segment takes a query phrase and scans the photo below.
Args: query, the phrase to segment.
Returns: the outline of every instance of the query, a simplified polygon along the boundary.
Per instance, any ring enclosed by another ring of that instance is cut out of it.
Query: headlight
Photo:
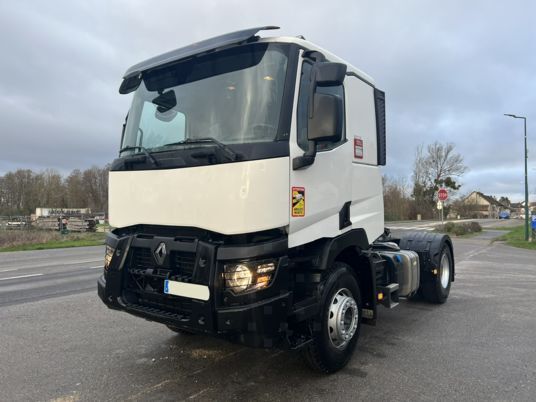
[[[269,261],[261,261],[243,262],[230,264],[226,264],[224,267],[225,288],[230,290],[235,294],[244,292],[248,290],[258,290],[268,287],[274,276],[275,275],[276,265],[275,261],[271,260]]]
[[[106,246],[104,262],[104,270],[107,271],[110,264],[115,251],[115,249],[107,245]]]

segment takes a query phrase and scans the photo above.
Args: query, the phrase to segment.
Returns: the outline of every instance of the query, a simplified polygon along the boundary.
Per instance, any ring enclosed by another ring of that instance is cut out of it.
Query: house
[[[536,202],[530,202],[529,200],[529,216],[536,214]],[[519,215],[520,217],[524,217],[525,213],[525,201],[523,201],[519,203]]]
[[[511,211],[512,208],[501,203],[498,200],[491,196],[486,195],[478,191],[474,191],[464,198],[463,203],[466,209],[466,214],[471,218],[498,218],[500,212],[506,210]]]
[[[516,203],[512,203],[510,207],[511,207],[512,217],[515,218],[519,217],[522,215],[524,215],[524,202],[520,202]]]

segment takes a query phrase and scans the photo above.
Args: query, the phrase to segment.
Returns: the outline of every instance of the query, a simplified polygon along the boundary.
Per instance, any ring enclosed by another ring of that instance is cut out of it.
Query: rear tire
[[[434,275],[431,281],[427,282],[422,285],[421,293],[425,300],[432,303],[441,304],[445,303],[449,295],[452,281],[453,263],[453,259],[450,247],[446,244],[444,244],[439,257],[439,262],[438,273]]]
[[[350,359],[355,349],[359,335],[362,313],[362,301],[359,286],[350,266],[341,262],[335,262],[319,287],[321,294],[321,310],[319,314],[311,323],[313,341],[303,348],[304,358],[310,367],[323,373],[333,373],[344,367]]]

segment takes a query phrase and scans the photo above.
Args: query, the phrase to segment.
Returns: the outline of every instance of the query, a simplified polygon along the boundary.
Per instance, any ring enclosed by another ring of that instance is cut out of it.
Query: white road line
[[[0,270],[0,273],[9,272],[18,270],[18,268],[12,268],[14,269]]]
[[[103,268],[103,265],[99,265],[99,266],[88,267],[88,269],[94,269]]]
[[[400,230],[421,230],[430,231],[434,230],[434,227],[424,226],[403,227],[397,226],[390,226],[389,229]]]
[[[39,274],[34,274],[24,275],[12,277],[4,278],[0,278],[0,281],[10,280],[12,279],[16,279],[32,277],[40,276],[44,275],[41,273],[37,273]]]
[[[93,260],[76,261],[62,262],[54,262],[42,264],[28,265],[24,266],[20,266],[16,268],[13,269],[15,270],[21,270],[26,269],[37,268],[54,267],[59,266],[76,265],[86,263],[93,263],[102,261],[102,259],[95,259]],[[13,261],[8,265],[14,265]]]

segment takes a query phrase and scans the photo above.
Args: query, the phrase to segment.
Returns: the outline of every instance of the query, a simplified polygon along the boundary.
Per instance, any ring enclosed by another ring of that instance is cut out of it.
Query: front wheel
[[[308,364],[314,369],[324,373],[332,373],[341,369],[348,363],[356,346],[361,322],[361,298],[359,286],[350,266],[341,262],[335,262],[332,268],[327,274],[323,282],[320,286],[322,303],[320,313],[311,323],[313,335],[313,341],[304,348],[303,353]]]
[[[452,270],[453,260],[451,251],[448,245],[445,244],[443,247],[439,257],[439,266],[432,280],[422,285],[422,295],[427,301],[440,304],[445,303],[449,295],[451,286],[453,268]]]

